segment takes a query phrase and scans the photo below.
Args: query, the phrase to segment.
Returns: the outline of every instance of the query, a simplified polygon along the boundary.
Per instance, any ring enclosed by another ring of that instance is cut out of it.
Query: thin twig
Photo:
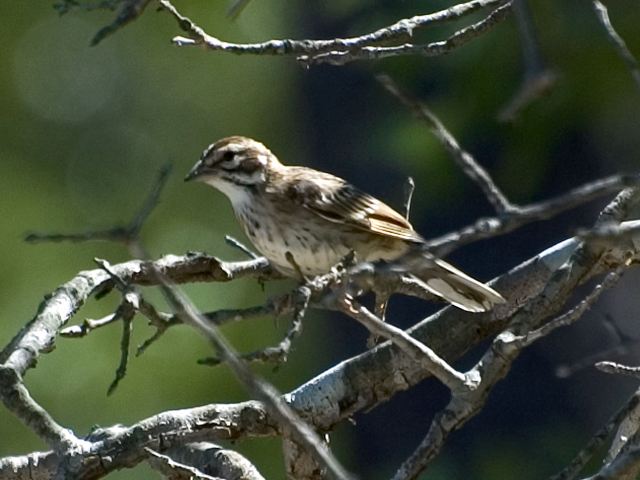
[[[233,19],[236,19],[242,12],[250,2],[250,0],[234,0],[228,10],[227,15]]]
[[[559,378],[567,378],[585,369],[594,367],[596,365],[605,358],[610,358],[613,356],[621,356],[627,354],[629,351],[629,343],[637,344],[638,340],[636,339],[626,341],[622,344],[613,346],[597,352],[572,363],[558,365],[555,369],[555,375]]]
[[[627,240],[630,247],[634,247],[636,243],[640,245],[637,239],[638,235],[640,232],[640,224],[631,224],[623,225],[612,223],[605,223],[597,227],[588,230],[582,229],[577,232],[577,235],[581,238],[588,241],[599,241],[608,242],[613,239],[622,240]]]
[[[227,244],[239,250],[245,254],[252,259],[256,259],[261,256],[258,255],[242,243],[233,237],[229,235],[225,235],[224,239]]]
[[[487,171],[467,152],[461,148],[457,141],[430,109],[423,103],[405,93],[388,75],[378,75],[377,79],[385,88],[389,92],[414,113],[416,117],[426,122],[432,132],[443,145],[457,165],[461,168],[464,173],[480,187],[488,200],[493,206],[499,216],[511,211],[514,207],[491,178]]]
[[[114,379],[108,388],[107,395],[111,395],[115,390],[122,379],[126,376],[131,338],[131,334],[133,327],[133,319],[137,310],[139,310],[140,301],[140,297],[133,287],[129,285],[115,272],[107,261],[95,258],[95,261],[101,268],[107,272],[123,295],[123,299],[114,315],[114,319],[121,319],[123,324],[120,346],[121,357]]]
[[[94,330],[106,326],[119,320],[118,316],[115,312],[99,319],[85,319],[82,324],[70,326],[60,330],[60,335],[69,338],[81,338],[87,335]]]
[[[291,295],[286,296],[289,305],[285,306],[283,302],[269,302],[272,307],[256,307],[255,311],[260,311],[260,315],[266,311],[280,315],[283,311],[293,310],[292,324],[285,336],[276,346],[268,347],[247,353],[239,354],[238,357],[247,362],[254,362],[273,363],[279,365],[287,361],[293,342],[302,333],[302,322],[308,308],[311,295],[311,292],[307,286],[300,287]],[[215,357],[209,357],[198,361],[199,364],[214,366],[224,362],[223,358]],[[205,318],[210,319],[209,315],[205,314]],[[236,313],[235,320],[239,319]],[[279,305],[274,308],[273,305]],[[213,322],[217,325],[220,323]]]
[[[432,374],[453,391],[467,390],[475,386],[473,381],[468,377],[452,368],[448,363],[441,358],[430,348],[404,331],[379,319],[363,306],[357,304],[352,298],[346,297],[337,305],[342,311],[362,324],[373,334],[392,341],[404,352],[420,363]]]
[[[107,395],[110,395],[114,393],[119,383],[126,375],[129,356],[129,351],[131,339],[131,335],[133,324],[132,317],[127,316],[123,316],[122,321],[123,325],[120,346],[121,355],[119,364],[116,370],[115,378],[109,386],[107,391]]]
[[[29,243],[56,242],[67,242],[78,243],[90,241],[103,241],[125,243],[128,239],[128,233],[123,227],[117,227],[112,229],[104,230],[89,231],[80,233],[62,234],[54,234],[34,232],[28,233],[25,237],[25,241]]]
[[[523,340],[527,346],[528,345],[549,334],[558,328],[570,325],[580,318],[598,299],[602,293],[616,284],[619,280],[624,271],[629,265],[624,264],[607,275],[602,282],[597,285],[581,302],[566,313],[556,318],[537,329],[526,334]]]
[[[159,203],[161,194],[164,189],[172,171],[172,165],[168,163],[161,167],[158,173],[156,181],[153,185],[151,190],[141,207],[128,226],[128,230],[132,239],[137,239],[142,228],[149,217]]]
[[[605,29],[609,39],[624,62],[629,70],[637,86],[640,88],[640,65],[627,46],[623,38],[615,30],[610,20],[607,7],[600,0],[593,0],[593,4],[594,10],[600,22]]]
[[[215,325],[219,326],[228,323],[240,321],[261,316],[276,315],[288,313],[286,309],[280,309],[271,299],[268,304],[245,308],[233,309],[222,309],[211,312],[203,313],[204,318]],[[164,333],[171,327],[182,324],[181,319],[176,315],[158,311],[141,296],[140,303],[139,312],[145,316],[156,329],[153,335],[144,341],[136,350],[136,356],[140,356],[154,343],[161,338]],[[209,361],[204,361],[203,364],[209,364]]]
[[[521,86],[514,96],[500,112],[498,116],[499,120],[505,122],[514,121],[522,110],[550,91],[557,81],[557,75],[545,66],[536,36],[535,28],[527,0],[514,0],[513,5],[514,15],[518,29],[524,64],[524,73]]]
[[[595,364],[595,367],[599,370],[606,373],[615,374],[619,374],[640,378],[640,367],[636,367],[628,366],[614,362],[608,361],[602,361]]]
[[[489,238],[507,233],[532,222],[548,219],[566,211],[586,203],[599,197],[617,192],[626,187],[640,183],[640,177],[637,173],[633,175],[618,175],[602,178],[575,188],[568,192],[544,201],[520,207],[513,211],[499,217],[481,218],[474,223],[459,230],[428,241],[427,246],[436,256],[441,257],[462,246],[479,240]]]
[[[411,177],[407,177],[404,190],[404,194],[403,211],[405,219],[409,222],[412,201],[413,195],[415,188],[415,180]]]
[[[148,338],[136,348],[136,356],[140,356],[165,333],[168,328],[179,323],[179,322],[170,315],[159,311],[151,304],[145,300],[141,295],[138,310],[138,311],[148,319],[150,323],[156,330],[152,336]]]
[[[151,0],[124,0],[123,5],[116,18],[112,23],[103,28],[98,31],[91,41],[91,45],[95,46],[108,36],[114,33],[126,25],[135,20],[141,15],[148,4]]]
[[[575,480],[597,451],[604,445],[605,441],[631,411],[635,410],[640,402],[640,391],[636,391],[625,405],[609,419],[609,420],[589,441],[576,455],[566,467],[556,474],[552,476],[549,480]]]
[[[159,202],[160,195],[165,186],[171,171],[171,165],[167,164],[160,169],[157,179],[148,195],[144,201],[140,209],[126,226],[117,226],[109,229],[68,234],[30,233],[25,236],[25,241],[30,243],[53,242],[61,242],[65,241],[72,242],[101,241],[106,241],[120,243],[127,245],[138,237],[140,230]]]
[[[195,480],[225,480],[219,477],[214,477],[204,473],[194,467],[177,462],[168,456],[159,453],[150,448],[146,447],[144,450],[151,456],[159,460],[174,474],[178,474],[180,479],[184,477]]]

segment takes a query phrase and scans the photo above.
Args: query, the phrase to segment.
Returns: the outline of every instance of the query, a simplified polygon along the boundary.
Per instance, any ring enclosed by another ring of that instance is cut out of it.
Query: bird
[[[425,250],[425,240],[412,226],[406,218],[378,199],[364,192],[343,179],[328,173],[306,167],[285,165],[261,142],[242,136],[230,136],[221,139],[205,148],[200,158],[186,176],[184,181],[198,181],[209,185],[223,193],[230,201],[235,214],[244,231],[255,247],[277,271],[288,277],[313,276],[327,273],[348,255],[353,254],[361,262],[396,261],[411,253],[418,255],[420,264],[418,279],[429,292],[453,305],[466,311],[479,312],[487,311],[506,300],[496,291]]]

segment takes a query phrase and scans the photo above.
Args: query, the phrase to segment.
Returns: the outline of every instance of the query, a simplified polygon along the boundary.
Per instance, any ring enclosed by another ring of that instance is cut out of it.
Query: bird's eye
[[[229,151],[225,151],[222,157],[221,161],[224,162],[229,162],[233,160],[234,156],[234,152],[227,150]]]

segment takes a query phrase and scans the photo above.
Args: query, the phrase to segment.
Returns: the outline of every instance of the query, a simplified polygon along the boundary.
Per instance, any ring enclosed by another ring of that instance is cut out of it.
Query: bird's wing
[[[292,201],[301,205],[310,211],[331,222],[352,226],[359,229],[382,235],[411,241],[420,242],[422,238],[404,217],[387,205],[372,196],[365,193],[341,179],[332,175],[314,171],[313,175],[307,174],[308,170],[298,166],[300,175],[290,176],[293,181],[287,186],[286,194]]]

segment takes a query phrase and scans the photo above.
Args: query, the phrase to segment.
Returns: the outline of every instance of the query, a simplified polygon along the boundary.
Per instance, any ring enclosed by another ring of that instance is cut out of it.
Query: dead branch
[[[505,19],[510,12],[511,4],[509,0],[475,0],[427,15],[421,15],[402,20],[394,24],[362,36],[327,40],[270,40],[262,43],[244,44],[226,42],[208,34],[194,22],[180,13],[168,0],[159,0],[161,7],[175,17],[181,29],[188,33],[189,37],[174,36],[173,43],[179,46],[203,46],[209,50],[238,54],[263,55],[283,55],[294,56],[304,64],[328,63],[334,65],[339,65],[358,60],[370,60],[403,55],[437,56],[447,54],[480,36]],[[494,7],[493,11],[484,19],[459,30],[443,41],[424,44],[414,44],[410,42],[416,30],[456,19],[485,7]],[[398,43],[394,46],[377,46],[381,43]]]

